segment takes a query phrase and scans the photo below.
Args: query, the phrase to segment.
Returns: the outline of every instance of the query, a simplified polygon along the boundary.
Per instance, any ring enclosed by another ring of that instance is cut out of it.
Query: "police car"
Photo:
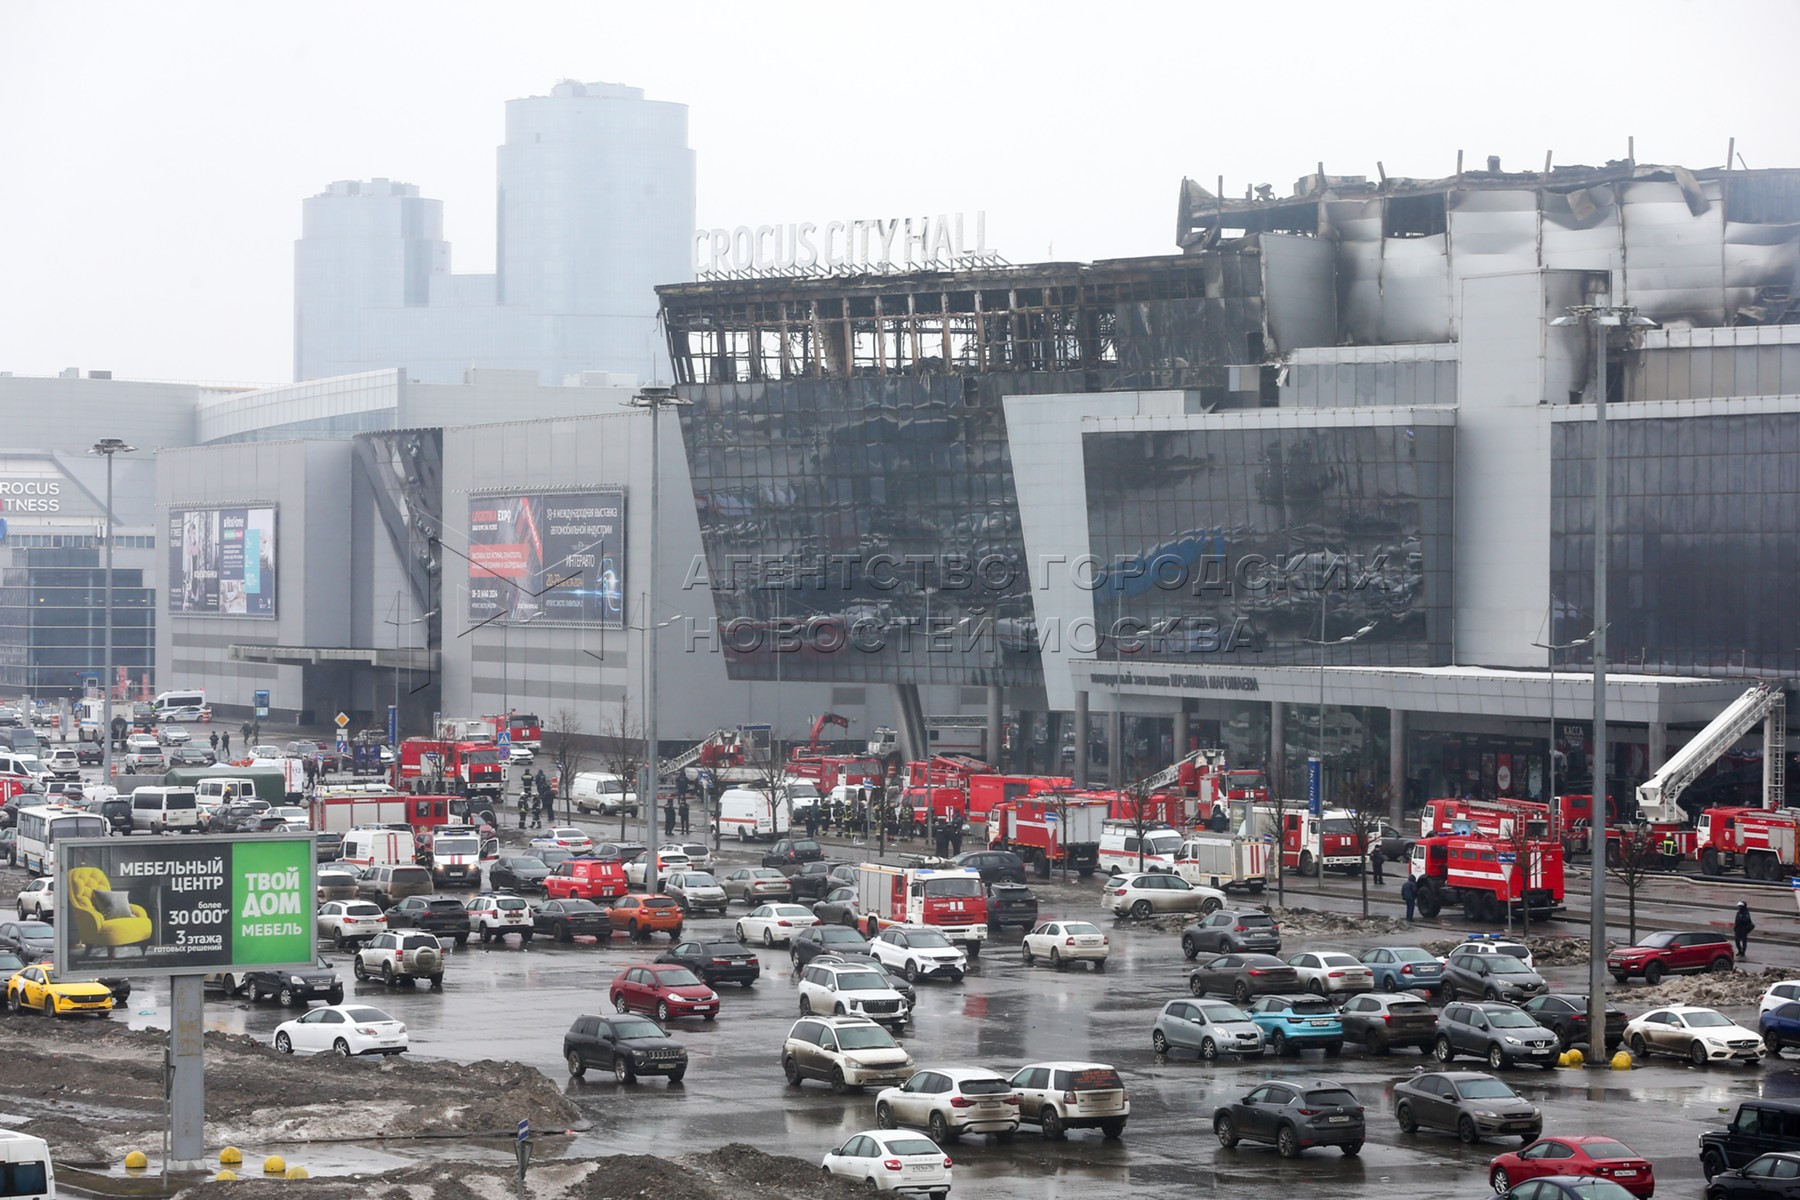
[[[1506,954],[1521,960],[1525,966],[1535,968],[1534,958],[1530,950],[1523,944],[1498,934],[1473,933],[1468,935],[1465,942],[1454,947],[1450,954]]]

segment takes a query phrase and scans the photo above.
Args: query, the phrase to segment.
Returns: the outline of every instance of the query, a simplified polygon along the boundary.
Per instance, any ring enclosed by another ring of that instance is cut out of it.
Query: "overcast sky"
[[[678,3],[234,2],[212,3],[0,0],[0,370],[47,375],[69,366],[112,369],[120,377],[281,382],[291,378],[292,254],[303,199],[337,178],[395,177],[442,201],[456,271],[492,270],[495,157],[507,98],[544,94],[560,78],[622,82],[689,106],[701,227],[986,210],[989,243],[1013,262],[1171,253],[1178,183],[1185,174],[1239,196],[1247,184],[1269,182],[1283,195],[1321,159],[1330,173],[1438,176],[1497,153],[1509,169],[1622,158],[1634,134],[1639,161],[1720,166],[1731,136],[1749,167],[1800,166],[1800,128],[1786,109],[1800,24],[1796,0],[1737,3],[1240,4],[1171,3]]]

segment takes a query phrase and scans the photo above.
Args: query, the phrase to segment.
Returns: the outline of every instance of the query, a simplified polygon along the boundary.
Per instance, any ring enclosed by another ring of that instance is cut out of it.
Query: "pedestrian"
[[[952,857],[962,854],[962,846],[964,829],[963,820],[959,812],[952,822],[950,832],[950,848]]]
[[[555,808],[555,794],[546,777],[539,771],[537,781],[537,788],[540,804],[544,809],[549,820],[553,823]]]
[[[663,832],[667,835],[673,835],[676,828],[676,814],[674,797],[671,795],[664,798],[663,805]]]
[[[1401,887],[1400,894],[1406,910],[1406,920],[1411,923],[1414,919],[1417,890],[1415,881],[1409,872]]]
[[[217,730],[210,732],[209,740],[212,751],[216,754],[219,749],[219,734]]]
[[[1384,883],[1383,872],[1385,856],[1378,843],[1371,848],[1369,858],[1373,883],[1380,885]]]
[[[1739,901],[1733,925],[1733,932],[1735,940],[1737,958],[1747,959],[1748,942],[1750,933],[1756,928],[1746,901]]]
[[[679,812],[681,833],[684,837],[690,835],[690,827],[691,817],[689,801],[683,791],[679,798]]]
[[[230,738],[229,731],[224,731],[220,735],[221,752],[227,757],[230,753]]]
[[[940,859],[949,857],[950,831],[948,823],[940,821],[935,824],[934,833],[934,847],[937,855]]]
[[[818,833],[819,814],[818,810],[819,806],[816,800],[805,809],[804,820],[808,838],[816,838]]]
[[[1209,820],[1209,830],[1216,833],[1227,832],[1229,821],[1224,806],[1215,804]]]

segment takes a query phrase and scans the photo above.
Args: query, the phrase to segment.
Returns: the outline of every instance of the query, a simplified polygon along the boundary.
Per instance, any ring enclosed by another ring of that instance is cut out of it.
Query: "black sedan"
[[[1346,1157],[1360,1153],[1365,1135],[1364,1109],[1348,1089],[1328,1081],[1294,1081],[1270,1080],[1253,1087],[1241,1100],[1217,1108],[1213,1123],[1215,1135],[1224,1149],[1234,1149],[1242,1139],[1274,1144],[1283,1158],[1295,1158],[1312,1146],[1337,1146]]]
[[[470,918],[460,899],[446,896],[429,895],[405,897],[385,911],[390,929],[413,928],[432,933],[445,940],[454,939],[459,948],[466,945],[472,929]]]
[[[953,858],[955,865],[976,870],[985,884],[1004,882],[1026,883],[1024,860],[1015,852],[1003,850],[977,850],[964,853]]]
[[[54,929],[49,923],[36,920],[0,921],[0,950],[12,951],[29,962],[35,962],[54,953]]]
[[[1567,1050],[1572,1044],[1588,1044],[1588,997],[1583,994],[1550,993],[1527,1000],[1521,1006],[1539,1025],[1557,1034],[1561,1049]],[[1609,1056],[1623,1042],[1627,1020],[1626,1014],[1609,1003],[1605,1010],[1605,1051]]]
[[[563,1047],[565,1061],[571,1074],[579,1079],[590,1068],[610,1071],[620,1083],[634,1083],[640,1075],[661,1074],[672,1084],[680,1083],[688,1067],[688,1057],[683,1046],[670,1038],[662,1028],[648,1018],[632,1014],[578,1016],[565,1035]]]
[[[603,939],[611,939],[612,927],[605,908],[589,900],[571,897],[564,899],[550,899],[539,905],[532,917],[534,931],[551,937],[556,941],[567,943],[577,936],[592,936]]]
[[[1789,1200],[1800,1198],[1800,1154],[1778,1152],[1761,1155],[1740,1168],[1722,1172],[1706,1183],[1705,1200],[1749,1200],[1753,1198],[1777,1197]]]
[[[77,747],[76,751],[78,764],[82,766],[100,766],[103,762],[103,750],[99,743],[82,742]]]
[[[1503,1081],[1483,1072],[1441,1071],[1418,1074],[1393,1085],[1396,1120],[1403,1132],[1411,1134],[1424,1127],[1455,1133],[1464,1144],[1473,1145],[1488,1136],[1518,1136],[1523,1144],[1536,1140],[1542,1133],[1542,1113],[1535,1104],[1519,1095]]]
[[[998,931],[1011,924],[1028,930],[1037,924],[1039,905],[1035,894],[1027,885],[1010,883],[993,883],[986,886],[989,929]]]
[[[495,890],[508,889],[520,892],[544,890],[544,881],[550,873],[550,869],[541,858],[532,855],[514,854],[502,854],[489,868],[488,876],[489,886]]]
[[[209,767],[217,764],[216,755],[207,747],[190,745],[173,747],[168,752],[169,763],[172,768],[195,767]]]
[[[796,969],[803,966],[822,953],[867,953],[869,942],[854,929],[838,925],[818,924],[799,931],[790,939],[790,958]]]
[[[760,978],[761,970],[760,960],[755,953],[733,941],[690,941],[679,942],[656,958],[655,962],[681,965],[687,968],[707,984],[715,987],[721,983],[735,982],[748,989]]]
[[[1200,961],[1187,977],[1190,995],[1199,996],[1209,993],[1231,995],[1242,1005],[1257,995],[1276,994],[1299,990],[1298,974],[1294,968],[1272,955],[1251,953],[1221,955]]]
[[[855,885],[855,864],[824,860],[805,863],[788,877],[792,895],[795,900],[806,898],[822,898],[831,891],[846,884]]]
[[[305,1005],[310,1000],[322,1000],[333,1005],[342,1004],[345,994],[344,985],[335,970],[322,958],[317,960],[312,968],[300,971],[253,971],[243,976],[239,991],[248,991],[256,1001],[272,996],[285,1006],[292,1007]]]
[[[821,924],[855,927],[862,915],[857,888],[852,887],[839,887],[828,893],[826,897],[812,906],[812,911],[817,921]]]

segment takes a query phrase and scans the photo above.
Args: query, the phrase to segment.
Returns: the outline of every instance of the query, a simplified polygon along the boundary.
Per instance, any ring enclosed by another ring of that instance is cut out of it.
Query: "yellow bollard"
[[[285,1160],[280,1155],[270,1155],[264,1160],[263,1168],[264,1174],[279,1174],[285,1172],[286,1168]]]
[[[1557,1066],[1560,1068],[1565,1068],[1570,1066],[1570,1052],[1565,1051],[1560,1054],[1557,1059]]]
[[[1628,1070],[1632,1068],[1633,1062],[1631,1055],[1625,1051],[1621,1050],[1615,1054],[1611,1060],[1611,1069],[1616,1070]]]
[[[136,1170],[147,1168],[148,1163],[147,1156],[142,1151],[132,1150],[125,1157],[124,1164],[127,1169]]]
[[[1571,1049],[1566,1056],[1569,1060],[1568,1065],[1576,1067],[1585,1065],[1585,1057],[1582,1051],[1578,1049]]]
[[[243,1162],[243,1153],[238,1147],[228,1146],[222,1149],[219,1155],[219,1162],[224,1166],[238,1165]]]
[[[309,1173],[305,1167],[296,1165],[289,1168],[286,1172],[285,1178],[291,1180],[302,1180],[310,1178]]]
[[[229,1169],[221,1169],[214,1177],[215,1181],[233,1181],[238,1179],[237,1173]]]

